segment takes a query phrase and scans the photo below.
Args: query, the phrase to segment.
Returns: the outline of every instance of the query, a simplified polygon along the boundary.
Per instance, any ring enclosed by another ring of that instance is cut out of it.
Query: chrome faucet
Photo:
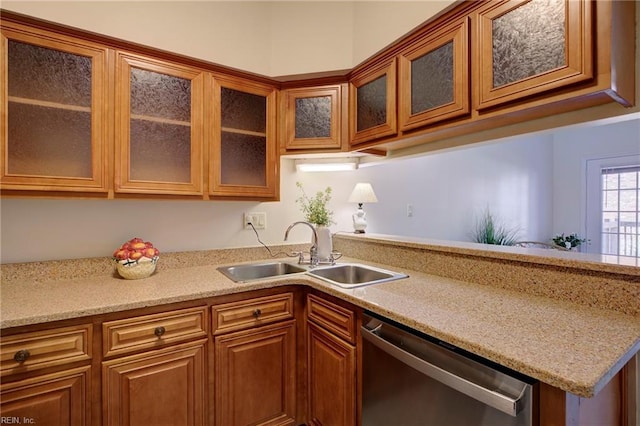
[[[318,265],[317,246],[318,237],[317,232],[315,228],[311,223],[304,221],[297,221],[290,225],[285,232],[284,241],[287,241],[290,230],[295,226],[299,224],[303,224],[309,226],[313,232],[313,236],[312,245],[310,249],[310,258],[309,262],[312,267]],[[303,263],[304,259],[302,252],[298,253],[299,257],[299,263]]]

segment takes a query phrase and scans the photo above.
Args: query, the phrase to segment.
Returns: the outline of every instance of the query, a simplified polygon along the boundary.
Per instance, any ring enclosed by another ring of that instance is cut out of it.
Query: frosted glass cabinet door
[[[593,2],[589,0],[504,0],[490,2],[475,13],[477,35],[472,39],[477,40],[474,54],[477,109],[490,107],[588,80],[593,79],[593,25],[592,14]]]
[[[400,127],[403,131],[464,115],[470,112],[468,45],[468,18],[463,18],[432,35],[426,37],[403,51],[399,58],[399,113]]]
[[[358,75],[350,80],[349,85],[349,111],[350,143],[354,145],[384,137],[396,134],[397,130],[396,109],[396,59]]]
[[[2,34],[3,51],[1,60],[3,95],[2,134],[2,189],[62,191],[107,192],[105,172],[107,167],[104,149],[106,73],[106,49],[73,39],[21,27],[17,24],[3,23]]]
[[[281,107],[285,121],[284,130],[284,145],[286,150],[315,149],[342,149],[342,128],[343,122],[342,111],[347,107],[342,105],[343,90],[342,85],[329,86],[289,89],[282,92],[283,101]]]
[[[213,92],[212,97],[214,115],[211,130],[211,146],[209,152],[209,178],[210,194],[216,196],[267,198],[276,197],[276,183],[278,177],[276,159],[276,140],[275,136],[276,118],[275,108],[276,90],[272,87],[248,81],[213,76]]]
[[[117,114],[120,120],[116,143],[116,192],[126,192],[163,194],[202,195],[202,121],[204,76],[198,70],[123,54],[118,54],[118,85]]]

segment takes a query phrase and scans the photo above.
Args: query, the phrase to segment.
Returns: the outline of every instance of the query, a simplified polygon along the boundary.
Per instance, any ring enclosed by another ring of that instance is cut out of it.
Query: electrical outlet
[[[413,213],[414,213],[413,209],[413,205],[411,204],[407,204],[406,207],[406,213],[407,217],[413,217]]]
[[[244,213],[243,217],[243,221],[244,229],[252,230],[252,226],[248,224],[251,223],[255,229],[266,229],[266,212],[252,212],[250,213]]]

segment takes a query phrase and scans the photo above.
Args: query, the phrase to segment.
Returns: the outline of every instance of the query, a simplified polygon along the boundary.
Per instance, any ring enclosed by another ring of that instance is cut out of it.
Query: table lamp
[[[348,202],[358,203],[358,209],[352,216],[354,229],[354,233],[364,233],[367,226],[366,215],[362,207],[364,203],[374,203],[378,201],[373,189],[370,183],[357,183],[352,192],[348,200]]]

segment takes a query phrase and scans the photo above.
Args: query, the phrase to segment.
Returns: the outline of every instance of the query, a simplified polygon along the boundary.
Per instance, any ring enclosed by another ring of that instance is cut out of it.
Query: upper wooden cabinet
[[[181,65],[120,52],[117,55],[116,92],[116,149],[115,188],[116,192],[193,195],[201,195],[203,183],[203,106],[204,72]]]
[[[579,0],[487,0],[461,2],[421,26],[354,69],[350,75],[350,143],[353,150],[375,149],[382,151],[393,151],[434,142],[433,149],[440,149],[473,142],[477,137],[461,143],[457,137],[609,103],[615,101],[627,108],[635,103],[636,53],[634,49],[636,2]],[[392,62],[398,60],[397,111],[393,105],[395,83],[383,84],[391,82]],[[555,125],[574,124],[579,118],[568,116],[554,119]],[[514,130],[505,129],[504,133],[512,135]],[[395,113],[398,119],[398,127],[395,131]]]
[[[593,79],[593,35],[592,2],[588,0],[557,0],[553,1],[539,0],[502,0],[489,2],[474,13],[475,31],[474,37],[476,46],[474,51],[476,95],[476,109],[483,109],[588,80]]]
[[[289,89],[281,91],[280,111],[282,118],[281,124],[282,152],[292,151],[321,149],[324,151],[345,150],[348,144],[344,143],[348,136],[345,128],[348,124],[347,109],[347,92],[346,84],[320,86]]]
[[[350,126],[350,144],[355,145],[396,134],[397,130],[396,107],[396,59],[394,58],[356,75],[351,78],[349,84]]]
[[[215,75],[208,81],[213,90],[207,90],[211,104],[213,123],[208,129],[210,133],[209,160],[209,193],[214,196],[248,197],[255,198],[277,198],[278,182],[277,142],[276,137],[276,89],[271,86],[247,80]]]
[[[0,81],[2,97],[2,136],[1,189],[17,190],[107,192],[106,122],[107,118],[107,49],[90,42],[14,23],[2,21],[2,53],[0,59]]]
[[[470,113],[470,109],[468,48],[469,40],[468,18],[462,18],[407,47],[399,56],[399,113],[400,129],[404,131]]]

